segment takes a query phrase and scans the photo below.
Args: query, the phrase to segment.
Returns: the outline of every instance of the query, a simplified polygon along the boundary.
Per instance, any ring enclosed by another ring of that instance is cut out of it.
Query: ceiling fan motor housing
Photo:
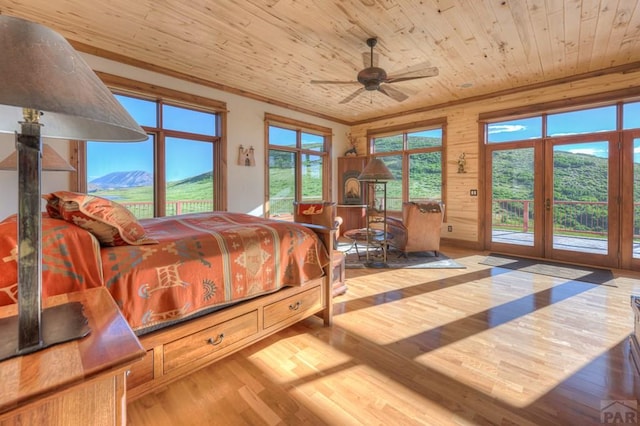
[[[357,78],[358,82],[364,85],[365,89],[371,91],[379,89],[381,83],[387,79],[387,75],[385,71],[381,68],[377,67],[368,67],[359,72]]]

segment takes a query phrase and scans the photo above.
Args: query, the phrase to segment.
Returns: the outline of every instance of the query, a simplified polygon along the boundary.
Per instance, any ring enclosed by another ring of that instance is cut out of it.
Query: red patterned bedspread
[[[295,223],[275,221],[239,213],[215,212],[140,220],[150,237],[158,240],[158,244],[135,246],[99,247],[96,239],[89,232],[62,220],[45,217],[42,222],[43,256],[43,297],[104,285],[108,288],[132,328],[139,333],[171,323],[210,308],[248,299],[286,286],[299,285],[323,275],[322,267],[328,263],[329,256],[324,246],[313,231]],[[0,305],[15,303],[17,292],[17,230],[15,218],[0,222]]]
[[[328,253],[314,232],[294,223],[275,221],[239,213],[216,212],[140,220],[151,238],[158,240],[160,244],[137,246],[105,247],[101,250],[105,284],[135,331],[180,319],[205,309],[247,299],[291,285],[300,285],[323,274],[322,267],[328,263]]]
[[[86,231],[63,220],[43,217],[42,222],[42,298],[77,291],[102,285],[102,271],[100,263],[100,247],[96,238]],[[17,221],[15,215],[0,222],[0,305],[12,304],[17,302]]]

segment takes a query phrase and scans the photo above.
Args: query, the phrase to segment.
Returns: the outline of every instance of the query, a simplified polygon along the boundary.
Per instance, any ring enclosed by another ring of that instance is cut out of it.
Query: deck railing
[[[166,216],[190,213],[212,211],[214,207],[213,200],[178,200],[174,201],[166,201]],[[128,209],[138,218],[150,218],[154,216],[154,206],[153,202],[118,202]]]
[[[563,234],[575,234],[606,237],[608,230],[608,202],[568,201],[554,201],[554,214],[553,221],[554,231]],[[512,230],[527,233],[533,230],[534,219],[533,200],[513,199],[493,199],[493,205],[492,224],[494,229]],[[636,218],[634,229],[634,237],[640,235],[640,218]]]

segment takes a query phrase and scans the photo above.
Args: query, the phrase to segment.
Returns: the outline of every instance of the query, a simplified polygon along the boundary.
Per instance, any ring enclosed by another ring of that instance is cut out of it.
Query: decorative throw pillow
[[[67,191],[59,191],[43,195],[43,197],[47,202],[47,211],[51,217],[61,218],[93,233],[102,245],[109,246],[156,244],[157,241],[148,237],[145,230],[132,213],[123,206],[113,201],[97,196]]]

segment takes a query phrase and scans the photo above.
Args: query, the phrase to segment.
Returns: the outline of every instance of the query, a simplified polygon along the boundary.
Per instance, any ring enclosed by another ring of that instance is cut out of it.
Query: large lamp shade
[[[377,181],[383,181],[394,180],[393,174],[382,160],[378,158],[374,158],[367,164],[358,177],[358,180],[363,181],[368,181],[372,182]]]
[[[120,104],[82,58],[63,37],[52,30],[35,23],[12,17],[1,15],[0,20],[0,50],[2,57],[0,64],[0,132],[19,132],[24,108],[29,108],[40,112],[41,136],[55,138],[106,141],[139,141],[147,139],[147,135]]]

